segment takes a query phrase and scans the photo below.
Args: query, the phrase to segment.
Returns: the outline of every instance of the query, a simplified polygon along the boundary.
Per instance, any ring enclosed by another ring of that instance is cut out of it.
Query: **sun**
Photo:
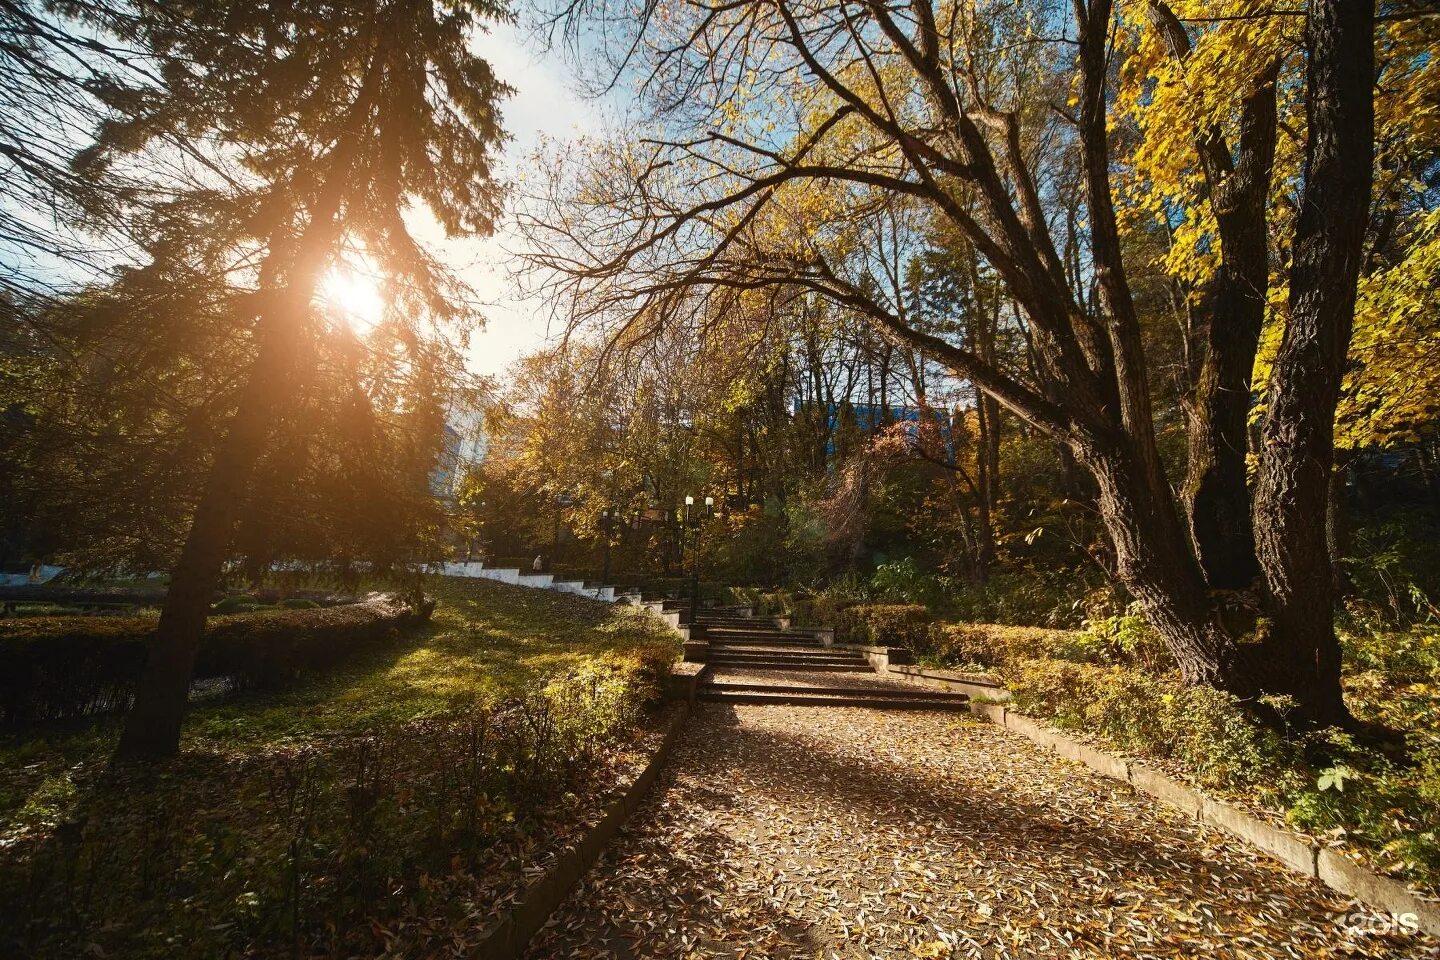
[[[373,277],[349,267],[336,267],[327,273],[320,287],[320,294],[325,303],[342,316],[351,328],[358,334],[368,333],[378,324],[384,312],[386,301],[380,286]]]

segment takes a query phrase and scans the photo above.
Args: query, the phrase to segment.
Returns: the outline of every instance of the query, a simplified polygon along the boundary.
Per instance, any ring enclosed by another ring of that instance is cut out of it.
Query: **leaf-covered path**
[[[621,836],[532,944],[530,959],[612,957],[830,958],[1203,956],[1217,958],[1429,955],[1430,942],[1410,937],[1352,939],[1343,931],[1348,902],[1148,799],[991,725],[953,714],[884,712],[860,709],[705,704],[693,716],[656,789]]]

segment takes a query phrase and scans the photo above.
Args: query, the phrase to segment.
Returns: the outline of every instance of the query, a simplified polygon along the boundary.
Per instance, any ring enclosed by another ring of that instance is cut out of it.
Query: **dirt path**
[[[992,726],[960,715],[831,708],[711,705],[700,706],[648,803],[531,946],[531,960],[604,957],[856,958],[877,957],[1416,957],[1433,955],[1429,940],[1347,936],[1348,902],[1134,792]]]

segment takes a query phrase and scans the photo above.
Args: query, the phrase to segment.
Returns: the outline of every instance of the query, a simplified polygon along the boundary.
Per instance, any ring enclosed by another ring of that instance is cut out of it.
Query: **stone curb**
[[[973,702],[971,708],[972,715],[1001,726],[1067,758],[1078,761],[1103,776],[1129,783],[1133,789],[1175,808],[1218,831],[1241,840],[1295,872],[1316,879],[1345,896],[1392,915],[1412,914],[1420,931],[1440,937],[1440,903],[1421,898],[1401,883],[1379,875],[1335,850],[1323,848],[1298,835],[1263,822],[1231,804],[1215,800],[1143,763],[1121,759],[1078,741],[996,703]]]
[[[528,884],[511,909],[480,940],[473,955],[484,960],[513,960],[523,953],[531,939],[566,898],[573,887],[595,863],[608,844],[639,806],[669,755],[690,712],[689,703],[682,701],[659,746],[639,775],[613,800],[607,805],[601,818],[576,844],[564,850],[545,875]]]
[[[882,672],[894,675],[906,681],[924,685],[939,686],[992,702],[1003,702],[1010,699],[1010,691],[1000,684],[988,682],[977,676],[958,675],[943,671],[937,671],[905,662],[887,662]]]

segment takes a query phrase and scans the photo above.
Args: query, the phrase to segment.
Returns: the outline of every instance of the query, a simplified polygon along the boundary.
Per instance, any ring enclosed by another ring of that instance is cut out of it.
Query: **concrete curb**
[[[690,712],[689,704],[682,701],[659,746],[639,775],[605,809],[600,821],[574,845],[564,850],[545,875],[528,884],[511,909],[481,938],[473,955],[484,960],[513,960],[523,953],[530,940],[566,898],[573,887],[595,863],[608,844],[639,806],[669,755]]]
[[[1128,783],[1136,791],[1152,797],[1221,832],[1238,839],[1283,864],[1293,872],[1316,879],[1345,896],[1350,897],[1386,914],[1412,915],[1419,930],[1440,937],[1440,903],[1422,898],[1397,881],[1383,877],[1333,849],[1321,848],[1308,839],[1255,818],[1234,805],[1215,800],[1143,763],[1125,760],[1076,740],[996,703],[975,702],[971,706],[972,715],[1001,726],[1067,758],[1078,761],[1103,776]]]
[[[977,675],[956,674],[948,671],[939,671],[911,664],[892,664],[887,665],[887,672],[911,682],[940,686],[993,702],[1005,702],[1011,698],[1011,692],[1004,686]]]

